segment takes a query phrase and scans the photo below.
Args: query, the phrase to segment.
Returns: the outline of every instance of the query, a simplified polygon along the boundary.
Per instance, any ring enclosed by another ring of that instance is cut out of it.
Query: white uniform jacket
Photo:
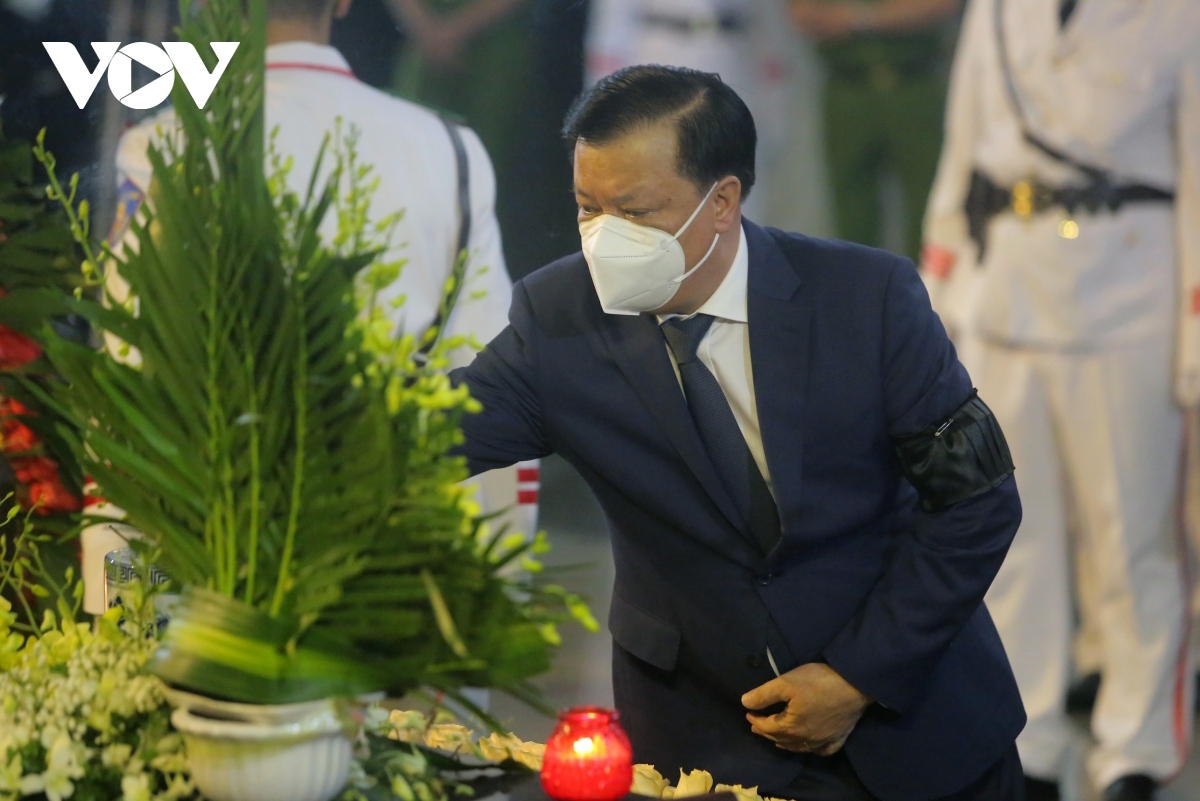
[[[1065,27],[1059,26],[1058,3],[1047,0],[970,0],[951,78],[945,147],[925,219],[926,255],[923,269],[938,310],[952,327],[1000,344],[1066,350],[1085,350],[1132,343],[1176,326],[1178,337],[1175,395],[1184,406],[1200,403],[1200,3],[1195,0],[1083,0]],[[997,2],[1000,6],[1015,85],[1031,131],[1081,162],[1107,169],[1123,182],[1147,184],[1176,192],[1176,203],[1128,203],[1118,213],[1077,211],[1070,227],[1066,210],[1056,209],[1023,219],[1008,211],[991,220],[983,265],[970,238],[963,206],[972,169],[978,168],[1003,187],[1029,178],[1051,186],[1081,185],[1083,176],[1026,143],[1006,86],[996,31]]]
[[[399,279],[380,297],[383,302],[403,294],[405,302],[395,310],[397,333],[420,333],[432,323],[456,254],[459,229],[455,152],[444,124],[432,111],[375,89],[355,79],[346,61],[335,48],[304,42],[288,42],[267,48],[266,130],[274,133],[277,152],[295,159],[288,180],[294,190],[305,190],[325,133],[333,133],[340,119],[343,133],[358,129],[357,163],[372,166],[379,183],[369,208],[374,221],[404,210],[388,257],[407,259]],[[448,326],[448,335],[469,335],[486,344],[506,326],[511,294],[494,207],[495,179],[489,156],[477,136],[467,128],[460,128],[470,163],[471,229],[467,282]],[[150,184],[151,167],[146,152],[158,129],[165,133],[174,129],[174,113],[168,110],[129,130],[121,140],[117,160],[122,199],[117,217],[127,219]],[[324,220],[324,233],[331,236],[337,229],[332,213]],[[469,363],[473,353],[456,354],[455,365]]]

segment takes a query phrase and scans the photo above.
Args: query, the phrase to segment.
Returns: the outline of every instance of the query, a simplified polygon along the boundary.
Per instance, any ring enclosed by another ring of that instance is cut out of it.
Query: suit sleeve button
[[[746,662],[749,668],[754,669],[761,669],[765,664],[765,660],[761,654],[749,654],[746,658]]]
[[[769,572],[760,574],[755,577],[757,583],[762,586],[766,586],[772,583],[774,575]]]

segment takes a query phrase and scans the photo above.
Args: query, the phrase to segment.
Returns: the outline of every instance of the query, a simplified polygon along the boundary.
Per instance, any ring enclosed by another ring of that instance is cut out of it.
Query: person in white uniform
[[[970,0],[953,70],[945,145],[925,222],[923,272],[938,310],[959,341],[965,364],[1005,430],[1022,483],[1024,521],[987,601],[1011,658],[1030,720],[1018,743],[1033,799],[1055,797],[1071,735],[1063,700],[1070,680],[1074,603],[1099,634],[1097,661],[1104,679],[1091,722],[1096,744],[1086,764],[1092,782],[1109,801],[1145,799],[1180,770],[1191,740],[1192,695],[1181,463],[1187,425],[1195,425],[1200,394],[1200,3],[1190,0]]]
[[[657,64],[688,67],[719,74],[724,82],[735,89],[750,108],[758,125],[759,147],[756,172],[759,177],[758,191],[747,199],[747,214],[761,221],[765,215],[771,174],[776,172],[788,144],[792,59],[790,51],[795,44],[784,0],[591,0],[585,44],[586,80],[588,86],[622,68],[640,64]]]
[[[379,298],[388,309],[390,300],[403,296],[403,303],[394,310],[395,335],[422,333],[432,324],[459,250],[462,225],[469,227],[467,277],[457,305],[446,324],[447,336],[465,336],[483,344],[505,328],[512,286],[506,269],[494,207],[495,181],[488,153],[472,130],[456,126],[457,137],[452,137],[448,125],[433,112],[370,87],[355,78],[342,54],[328,44],[332,20],[349,10],[350,0],[270,0],[266,62],[266,129],[273,132],[277,153],[294,161],[288,180],[294,189],[304,190],[326,134],[357,132],[356,155],[359,165],[370,165],[378,184],[369,209],[375,221],[403,210],[387,259],[406,259],[399,278]],[[152,168],[146,150],[161,130],[166,136],[174,128],[173,111],[166,111],[129,130],[121,139],[117,159],[120,200],[111,241],[119,243],[149,188]],[[507,525],[532,535],[537,515],[538,464],[525,463],[475,479],[482,488],[477,496],[485,513],[507,512],[490,525]],[[467,168],[468,203],[460,203],[458,139]],[[452,367],[468,363],[474,355],[469,347],[452,353]],[[332,215],[326,218],[324,234],[331,237],[337,228]],[[108,285],[118,297],[124,291],[118,277]],[[108,540],[90,550],[107,549]]]

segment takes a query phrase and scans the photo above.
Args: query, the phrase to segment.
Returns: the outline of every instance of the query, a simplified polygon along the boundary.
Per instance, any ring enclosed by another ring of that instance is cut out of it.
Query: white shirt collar
[[[706,314],[731,322],[748,323],[748,252],[744,230],[740,226],[738,231],[739,243],[735,256],[727,274],[718,287],[704,304],[696,312]]]
[[[304,41],[293,41],[271,45],[266,48],[266,63],[268,67],[282,67],[286,65],[299,65],[321,67],[333,70],[350,71],[349,63],[335,47]]]
[[[733,261],[728,272],[718,287],[705,303],[693,315],[661,314],[655,315],[660,324],[668,319],[684,316],[689,317],[701,313],[707,314],[732,322],[748,323],[748,253],[744,229],[739,225],[739,244]],[[603,309],[608,314],[631,316],[637,316],[639,312]]]

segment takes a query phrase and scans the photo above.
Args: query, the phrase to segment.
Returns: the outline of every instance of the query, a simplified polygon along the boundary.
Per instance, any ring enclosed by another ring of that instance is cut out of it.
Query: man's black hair
[[[572,148],[578,139],[593,145],[602,145],[645,125],[671,119],[677,131],[677,170],[703,191],[720,179],[732,175],[740,179],[742,198],[747,197],[755,181],[756,129],[752,115],[740,97],[715,74],[682,67],[651,65],[642,65],[625,68],[602,79],[578,97],[565,118],[562,135]]]
[[[331,12],[337,0],[267,0],[267,12],[270,17],[288,19],[318,19]]]

